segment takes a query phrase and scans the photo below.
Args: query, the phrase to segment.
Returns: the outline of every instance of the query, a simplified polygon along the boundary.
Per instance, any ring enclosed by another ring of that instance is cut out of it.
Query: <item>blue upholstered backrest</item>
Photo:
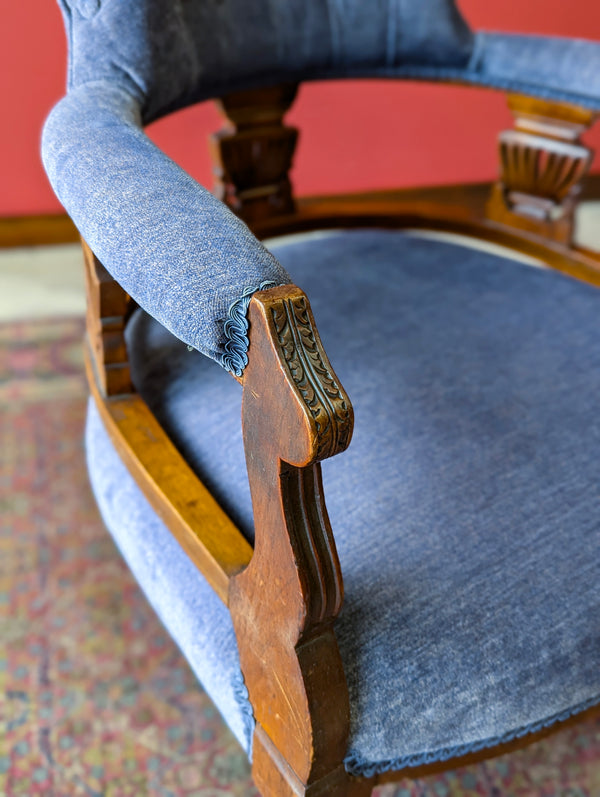
[[[466,66],[473,48],[473,36],[452,0],[61,0],[70,40],[70,88],[98,80],[116,80],[144,98],[144,121],[148,121],[174,108],[240,88],[247,88],[270,82],[350,75],[394,74],[397,70],[412,66],[460,68]]]
[[[247,361],[248,342],[244,314],[252,292],[268,284],[287,284],[291,277],[239,219],[167,157],[145,135],[142,126],[171,110],[236,90],[290,81],[354,76],[415,78],[460,81],[577,103],[600,110],[600,47],[592,42],[484,33],[472,34],[452,0],[59,0],[66,19],[69,42],[69,92],[47,118],[43,139],[43,158],[52,186],[94,252],[136,302],[182,340],[239,374]]]

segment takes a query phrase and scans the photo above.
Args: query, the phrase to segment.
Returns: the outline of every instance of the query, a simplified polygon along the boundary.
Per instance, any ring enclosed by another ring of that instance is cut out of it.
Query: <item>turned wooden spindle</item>
[[[238,215],[250,224],[273,216],[293,213],[294,205],[289,175],[298,135],[298,129],[284,125],[283,118],[296,96],[297,87],[294,83],[279,86],[230,94],[222,98],[217,104],[227,121],[226,127],[211,137],[211,151],[216,182],[214,193]]]
[[[499,137],[500,178],[494,187],[487,208],[488,219],[545,236],[568,246],[573,240],[574,212],[582,180],[590,168],[593,152],[581,142],[580,136],[594,121],[596,115],[593,111],[565,103],[552,102],[519,95],[509,95],[509,106],[515,118],[515,129],[502,132]]]

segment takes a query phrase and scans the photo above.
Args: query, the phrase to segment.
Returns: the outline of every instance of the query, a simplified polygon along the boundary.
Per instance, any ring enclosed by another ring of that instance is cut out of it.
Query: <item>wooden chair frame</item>
[[[343,450],[351,442],[353,409],[325,354],[306,295],[293,285],[255,293],[249,308],[250,336],[249,363],[243,375],[242,424],[254,512],[256,540],[254,551],[180,455],[132,385],[123,330],[135,305],[99,262],[84,241],[88,298],[86,363],[91,391],[114,445],[150,503],[232,613],[244,676],[257,721],[253,749],[253,777],[263,795],[368,795],[376,784],[461,766],[519,748],[569,724],[565,722],[505,745],[442,763],[366,778],[348,776],[343,765],[349,726],[349,701],[343,668],[333,626],[343,602],[342,576],[323,495],[319,461]],[[423,228],[459,233],[497,243],[533,257],[573,277],[600,286],[600,254],[573,244],[574,209],[593,154],[580,141],[581,133],[595,121],[594,112],[576,106],[511,95],[508,101],[515,117],[515,129],[500,134],[500,179],[495,183],[293,199],[289,175],[298,132],[282,122],[298,87],[286,85],[228,95],[219,102],[228,123],[211,141],[218,194],[261,238],[315,229],[348,227]],[[568,721],[575,722],[599,712],[593,709]]]

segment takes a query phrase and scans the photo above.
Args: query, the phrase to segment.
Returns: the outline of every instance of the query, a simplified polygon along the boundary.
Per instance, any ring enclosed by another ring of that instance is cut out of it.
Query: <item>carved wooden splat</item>
[[[332,625],[342,606],[343,594],[342,576],[324,500],[319,460],[343,450],[349,444],[354,416],[351,405],[328,361],[317,333],[308,301],[300,289],[290,285],[255,294],[249,308],[250,334],[249,363],[243,377],[244,390],[242,408],[245,450],[253,503],[256,534],[254,555],[246,571],[232,579],[229,602],[238,640],[242,668],[257,722],[253,752],[254,780],[264,794],[326,794],[323,784],[347,779],[342,766],[348,730],[349,708],[345,677]]]
[[[502,132],[499,137],[500,180],[494,187],[488,206],[488,218],[547,236],[568,245],[572,238],[575,201],[580,189],[581,180],[589,170],[593,155],[592,151],[580,142],[580,135],[594,122],[595,114],[579,107],[561,103],[555,103],[517,95],[509,95],[509,105],[515,117],[515,129]]]
[[[86,328],[88,344],[92,357],[96,380],[102,393],[108,396],[135,392],[131,379],[127,350],[124,334],[126,322],[134,306],[134,302],[124,290],[112,277],[96,257],[86,242],[82,239],[85,267],[87,302]]]
[[[283,124],[283,116],[289,109],[298,90],[296,84],[284,84],[270,88],[240,92],[225,96],[217,103],[228,122],[225,128],[211,137],[211,150],[216,180],[214,194],[249,224],[269,217],[293,213],[294,205],[289,175],[298,135],[297,129]]]

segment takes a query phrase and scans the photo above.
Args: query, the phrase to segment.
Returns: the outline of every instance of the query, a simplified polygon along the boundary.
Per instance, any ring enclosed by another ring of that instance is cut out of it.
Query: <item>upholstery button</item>
[[[101,5],[101,0],[78,0],[76,6],[78,11],[84,18],[89,19],[96,15],[100,9]]]

